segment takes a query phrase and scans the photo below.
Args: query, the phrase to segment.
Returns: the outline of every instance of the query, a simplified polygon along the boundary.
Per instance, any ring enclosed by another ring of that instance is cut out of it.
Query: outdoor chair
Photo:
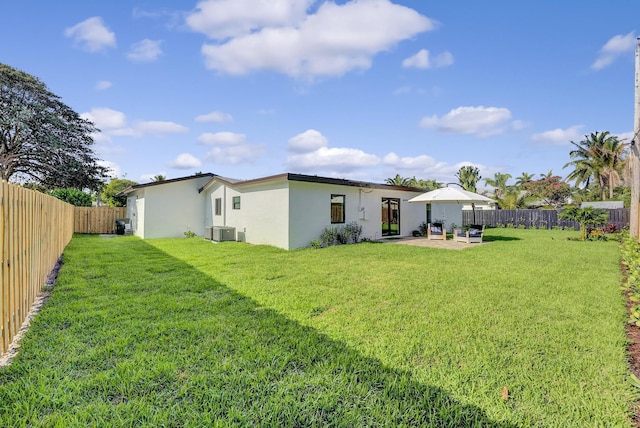
[[[446,230],[442,223],[429,223],[427,229],[427,235],[428,239],[433,240],[446,240]]]
[[[467,230],[463,229],[454,229],[454,237],[455,241],[459,242],[472,243],[481,243],[485,226],[483,225],[470,225]]]

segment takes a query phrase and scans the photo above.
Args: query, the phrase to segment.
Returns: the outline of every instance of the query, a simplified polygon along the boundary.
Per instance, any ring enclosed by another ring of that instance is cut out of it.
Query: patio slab
[[[475,243],[469,244],[462,242],[455,241],[454,239],[442,240],[430,240],[425,237],[402,237],[400,238],[383,239],[379,242],[407,245],[427,247],[454,250],[461,250],[487,244],[489,242]]]

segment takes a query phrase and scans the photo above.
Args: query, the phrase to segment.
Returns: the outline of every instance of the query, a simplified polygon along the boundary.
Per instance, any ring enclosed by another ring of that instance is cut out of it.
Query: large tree
[[[44,83],[37,78],[0,62],[0,179],[25,183],[30,182],[39,184],[48,189],[59,188],[69,188],[97,190],[101,187],[107,171],[100,165],[94,152],[92,134],[98,132],[93,123],[80,117],[77,113],[61,101],[60,97],[50,92]]]
[[[601,132],[595,131],[578,143],[571,141],[575,148],[569,153],[572,160],[563,167],[573,167],[573,171],[567,176],[568,180],[574,181],[576,186],[583,184],[586,189],[593,183],[597,186],[602,200],[606,200],[607,190],[610,198],[613,198],[614,189],[621,183],[621,174],[624,167],[627,145],[621,142],[618,138],[607,131]]]
[[[557,209],[562,206],[571,195],[571,190],[569,184],[565,182],[558,176],[549,175],[551,176],[543,175],[543,178],[525,183],[525,187],[528,196],[539,198],[543,199],[547,205]]]
[[[465,190],[473,192],[477,192],[477,183],[481,178],[478,167],[472,166],[462,166],[458,171],[455,176],[459,179],[459,183]]]
[[[127,200],[126,195],[122,196],[118,196],[118,194],[132,186],[138,184],[137,182],[127,179],[123,179],[113,178],[103,189],[101,193],[101,198],[108,206],[117,207],[122,207],[126,206]]]

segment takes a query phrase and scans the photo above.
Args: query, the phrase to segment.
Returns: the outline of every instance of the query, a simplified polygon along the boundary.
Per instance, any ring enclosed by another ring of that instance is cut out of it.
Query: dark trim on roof
[[[136,190],[143,188],[160,185],[178,182],[188,180],[201,178],[206,177],[215,177],[215,174],[211,173],[203,173],[189,176],[170,179],[160,181],[156,181],[148,183],[140,184],[133,185],[119,193],[117,196],[124,195],[128,194]]]
[[[276,175],[241,181],[237,181],[218,176],[213,177],[203,186],[198,190],[201,192],[207,188],[213,181],[221,182],[227,185],[236,186],[244,186],[280,180],[336,185],[365,188],[410,191],[414,192],[425,193],[424,189],[420,189],[412,187],[392,185],[385,184],[351,180],[291,173],[284,173]]]

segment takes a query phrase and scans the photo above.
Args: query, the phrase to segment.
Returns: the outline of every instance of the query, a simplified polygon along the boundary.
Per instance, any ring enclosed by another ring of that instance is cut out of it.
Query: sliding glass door
[[[382,236],[391,236],[400,234],[400,199],[396,198],[382,198]]]

